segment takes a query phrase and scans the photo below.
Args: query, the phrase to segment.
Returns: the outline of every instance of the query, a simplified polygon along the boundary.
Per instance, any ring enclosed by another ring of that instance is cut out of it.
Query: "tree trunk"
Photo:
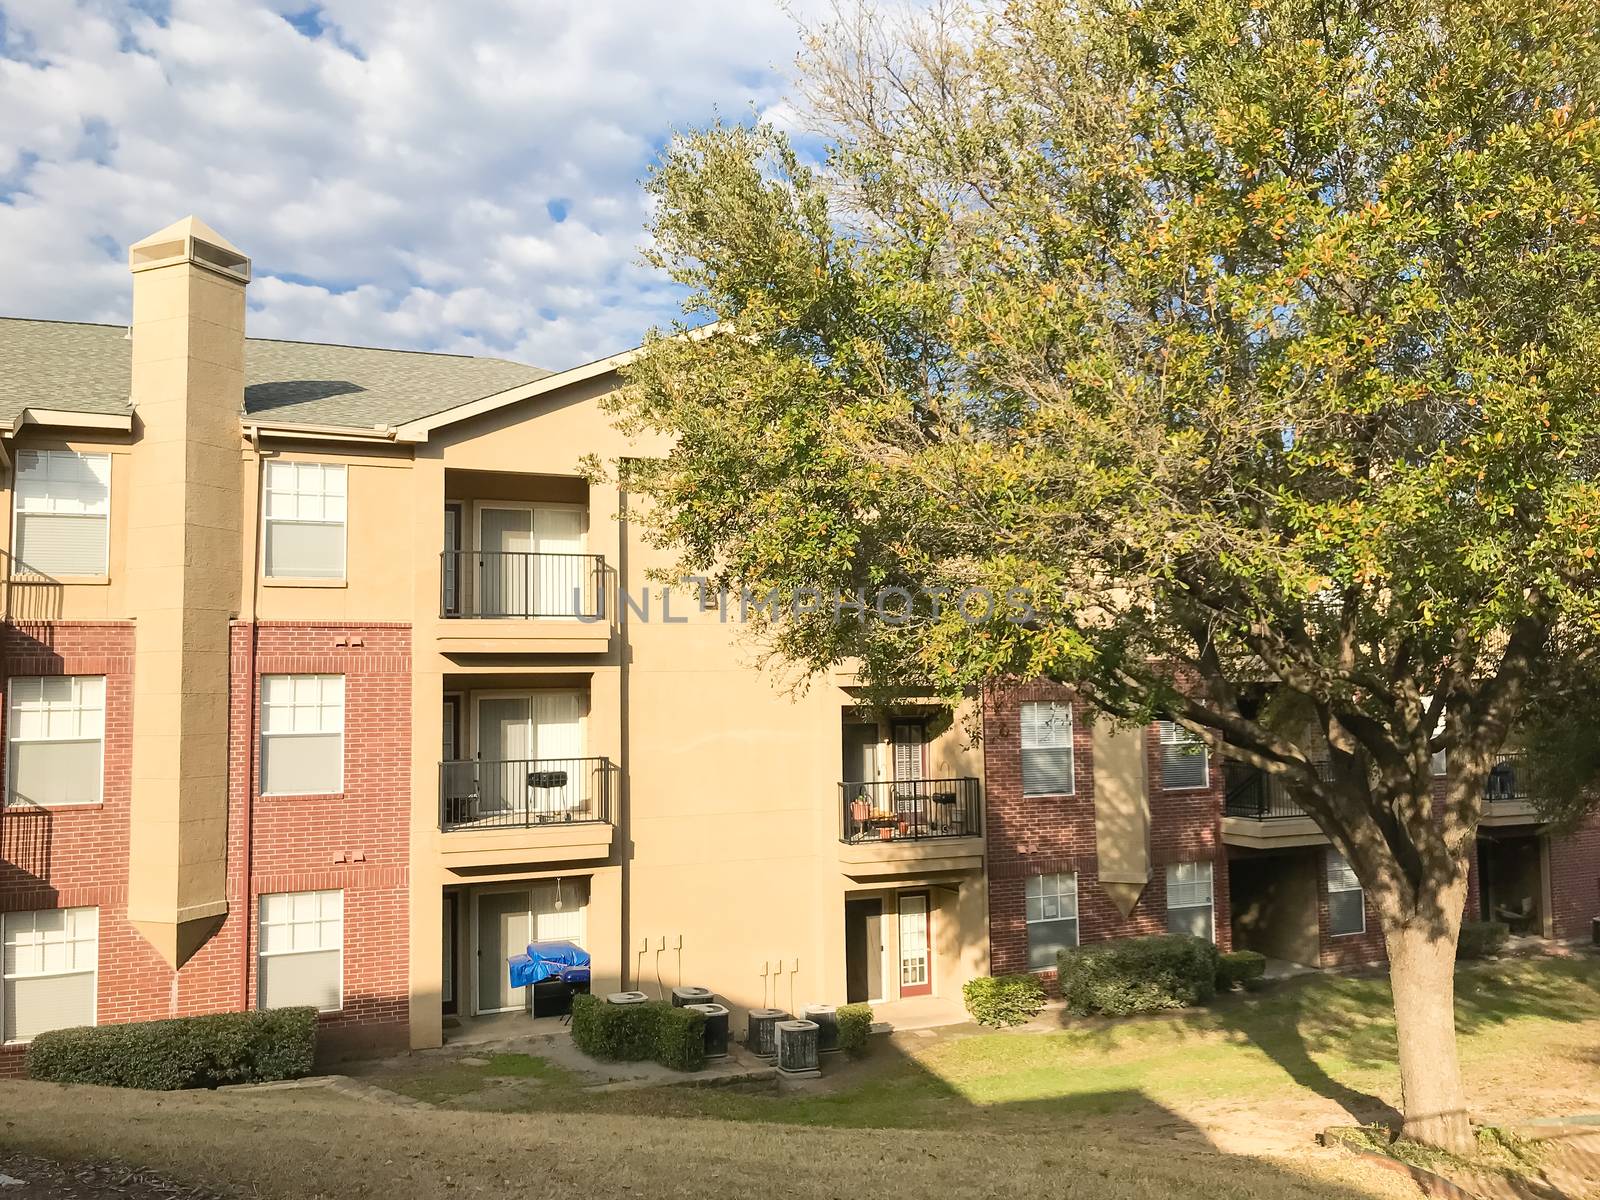
[[[1454,1015],[1454,963],[1460,915],[1452,896],[1445,899],[1445,912],[1455,914],[1431,919],[1415,917],[1386,932],[1397,1031],[1403,1118],[1402,1135],[1452,1152],[1470,1154],[1475,1148],[1459,1066]]]

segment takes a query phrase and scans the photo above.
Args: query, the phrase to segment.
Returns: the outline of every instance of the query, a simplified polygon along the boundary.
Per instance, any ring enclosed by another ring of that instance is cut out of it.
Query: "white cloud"
[[[0,0],[0,314],[122,321],[130,307],[125,245],[192,211],[252,255],[257,276],[249,291],[252,334],[500,354],[559,369],[636,343],[644,329],[677,313],[672,289],[636,264],[647,208],[637,183],[672,128],[750,111],[783,112],[784,74],[798,44],[792,20],[770,0],[702,0],[671,6],[644,0],[468,0],[447,4],[361,0],[75,0]]]

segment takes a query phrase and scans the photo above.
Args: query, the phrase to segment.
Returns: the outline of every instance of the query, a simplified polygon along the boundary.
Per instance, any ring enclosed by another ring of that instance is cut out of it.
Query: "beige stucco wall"
[[[441,693],[480,688],[497,672],[521,686],[587,680],[586,754],[608,756],[620,765],[620,825],[604,862],[553,867],[533,861],[506,862],[507,878],[532,878],[593,868],[597,880],[615,880],[615,907],[597,882],[586,921],[598,990],[621,982],[655,994],[681,983],[708,986],[738,1007],[844,1001],[844,897],[864,889],[841,868],[838,838],[842,717],[855,699],[833,679],[794,691],[793,680],[766,668],[736,622],[702,609],[692,588],[667,594],[648,572],[670,564],[641,535],[625,498],[609,483],[584,484],[578,460],[591,452],[606,460],[651,449],[627,444],[594,401],[614,382],[605,378],[556,397],[461,423],[418,449],[409,484],[415,629],[412,951],[414,1044],[437,1042],[442,890],[464,882],[440,853],[436,791]],[[588,493],[588,551],[604,555],[612,582],[608,642],[599,653],[475,654],[426,634],[447,631],[437,614],[444,500],[527,497],[531,486],[561,500]],[[906,882],[931,891],[935,991],[955,996],[964,980],[987,969],[987,902],[978,869],[919,879],[909,867]],[[972,738],[969,710],[950,722],[929,748],[929,771],[937,775],[981,775],[981,751]],[[872,882],[886,896],[887,932],[894,934],[896,879]],[[496,472],[555,476],[541,481],[509,480]],[[898,975],[892,940],[886,976],[892,989]]]

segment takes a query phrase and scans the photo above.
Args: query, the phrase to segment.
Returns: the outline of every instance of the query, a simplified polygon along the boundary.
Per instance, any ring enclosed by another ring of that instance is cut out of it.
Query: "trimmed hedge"
[[[574,1040],[580,1050],[594,1058],[612,1061],[655,1061],[674,1070],[695,1071],[704,1067],[704,1015],[655,1000],[631,1005],[610,1005],[599,996],[580,994],[573,997],[571,1029]]]
[[[660,1015],[658,1030],[656,1061],[667,1067],[683,1071],[699,1071],[705,1064],[705,1015],[688,1009],[665,1006],[665,1011]]]
[[[297,1078],[311,1073],[315,1056],[317,1011],[310,1006],[56,1030],[38,1034],[27,1050],[27,1069],[33,1080],[161,1090],[175,1090]]]
[[[1091,947],[1062,950],[1058,956],[1058,978],[1067,1009],[1077,1016],[1100,1015],[1114,1016],[1199,1005],[1211,999],[1216,992],[1219,952],[1212,942],[1189,935],[1170,934],[1113,941]]]
[[[860,1056],[866,1051],[873,1021],[873,1013],[870,1005],[861,1003],[843,1005],[837,1009],[838,1039],[839,1048],[853,1056]]]
[[[1248,949],[1220,954],[1216,977],[1216,988],[1218,992],[1232,991],[1235,986],[1242,986],[1250,990],[1257,990],[1254,984],[1265,977],[1266,955]]]
[[[965,1007],[974,1020],[986,1026],[1001,1027],[1022,1024],[1038,1014],[1045,1004],[1045,991],[1039,978],[1031,974],[1013,974],[1000,976],[974,978],[964,985],[963,992]]]
[[[1480,959],[1496,954],[1503,949],[1510,933],[1509,925],[1498,921],[1463,921],[1460,929],[1456,958],[1461,959]]]

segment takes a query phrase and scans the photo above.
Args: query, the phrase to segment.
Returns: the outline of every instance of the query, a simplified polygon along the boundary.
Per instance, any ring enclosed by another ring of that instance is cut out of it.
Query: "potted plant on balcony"
[[[871,814],[871,807],[863,790],[850,804],[850,819],[857,825],[864,825],[869,821]]]

